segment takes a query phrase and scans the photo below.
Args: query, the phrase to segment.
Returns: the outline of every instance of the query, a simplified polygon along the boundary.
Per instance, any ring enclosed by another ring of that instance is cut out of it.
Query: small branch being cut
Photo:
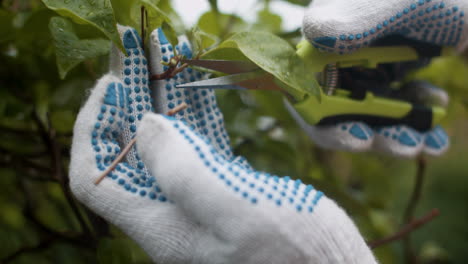
[[[133,138],[122,151],[119,155],[103,173],[103,174],[98,177],[95,181],[95,185],[98,185],[108,174],[114,170],[116,166],[120,163],[136,143],[136,138]],[[182,103],[173,109],[169,111],[168,111],[166,115],[171,116],[175,115],[177,113],[182,110],[183,110],[189,106],[185,103]]]
[[[403,227],[403,228],[393,235],[386,238],[380,239],[369,243],[369,246],[373,249],[392,242],[403,239],[409,235],[412,232],[433,220],[436,216],[437,217],[440,213],[438,209],[432,209],[428,214],[421,218],[413,221]]]
[[[182,58],[181,56],[176,56],[172,58],[169,64],[169,68],[164,72],[160,74],[156,74],[152,75],[150,79],[153,80],[160,80],[169,79],[173,77],[182,71],[189,66],[187,63],[182,64],[179,68],[177,66]]]

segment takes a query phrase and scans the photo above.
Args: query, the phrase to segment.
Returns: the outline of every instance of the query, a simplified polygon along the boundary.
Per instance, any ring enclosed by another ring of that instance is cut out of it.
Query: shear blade
[[[193,66],[196,66],[212,70],[229,74],[234,74],[251,72],[259,69],[259,67],[253,63],[248,61],[239,61],[217,60],[210,60],[188,59],[183,59],[181,63],[186,63]]]
[[[255,71],[253,72],[241,73],[205,80],[187,83],[185,84],[177,85],[176,88],[191,88],[212,89],[210,88],[217,89],[232,89],[243,90],[248,88],[238,85],[243,82],[258,78],[260,76],[264,75],[265,73],[261,71]]]

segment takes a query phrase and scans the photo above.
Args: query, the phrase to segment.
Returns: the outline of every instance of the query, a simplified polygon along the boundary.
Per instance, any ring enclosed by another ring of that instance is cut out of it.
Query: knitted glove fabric
[[[444,46],[453,46],[459,51],[463,51],[468,44],[468,28],[465,24],[468,10],[468,2],[463,0],[394,0],[380,1],[358,0],[313,0],[303,19],[303,32],[307,39],[316,46],[326,51],[340,53],[345,53],[354,51],[362,47],[370,45],[377,39],[390,35],[398,35],[428,43]]]
[[[78,116],[75,126],[70,169],[70,185],[76,197],[94,211],[120,228],[136,241],[158,263],[376,263],[375,259],[353,223],[343,210],[314,187],[286,177],[282,178],[253,170],[243,158],[235,157],[230,150],[229,139],[224,129],[223,118],[216,105],[216,100],[212,90],[176,90],[174,85],[203,78],[203,75],[188,69],[171,79],[151,83],[157,109],[164,112],[180,102],[186,102],[190,107],[171,118],[152,113],[147,64],[156,72],[164,70],[159,61],[171,58],[174,50],[160,31],[152,32],[150,40],[151,62],[146,61],[139,38],[134,30],[119,26],[129,57],[114,49],[111,72],[99,80]],[[128,140],[136,136],[138,146],[97,186],[92,182],[105,170]],[[191,48],[183,37],[176,49],[188,56]]]
[[[374,151],[391,155],[403,158],[412,158],[422,153],[428,154],[434,156],[440,156],[448,150],[450,144],[448,136],[443,128],[438,126],[428,132],[422,133],[406,126],[371,127],[363,122],[345,122],[334,125],[320,126],[314,126],[309,124],[296,112],[292,106],[286,103],[287,108],[297,122],[301,127],[314,142],[322,148],[334,150],[342,150],[354,152]],[[423,99],[426,103],[429,97],[438,104],[446,105],[448,101],[448,96],[446,92],[425,82],[414,82],[410,84],[413,89],[412,94],[405,95],[405,99],[423,96],[419,102]]]
[[[460,0],[402,0],[380,1],[358,0],[314,0],[308,9],[303,19],[303,31],[305,36],[314,46],[323,51],[343,54],[353,52],[389,35],[398,35],[430,44],[455,47],[459,51],[465,49],[468,43],[468,31],[465,14],[468,10],[468,2]],[[406,126],[371,127],[361,122],[351,122],[341,123],[334,126],[312,126],[307,123],[289,107],[293,115],[301,126],[316,143],[324,148],[360,152],[373,150],[393,155],[398,157],[411,158],[423,153],[438,156],[446,152],[449,146],[449,139],[445,131],[438,126],[424,134]],[[417,94],[411,95],[425,94],[429,97],[436,97],[438,102],[446,102],[448,97],[446,93],[441,90],[427,84],[414,84]],[[425,99],[418,103],[428,103]]]

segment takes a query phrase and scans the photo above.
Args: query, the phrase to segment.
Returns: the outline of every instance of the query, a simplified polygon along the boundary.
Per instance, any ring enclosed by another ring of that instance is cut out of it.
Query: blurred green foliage
[[[68,188],[67,169],[74,119],[95,80],[107,71],[109,40],[115,40],[112,18],[104,24],[95,24],[86,12],[70,14],[62,10],[66,17],[60,18],[43,4],[56,7],[61,1],[19,0],[3,0],[0,12],[0,127],[2,138],[0,145],[0,261],[12,263],[150,263],[149,258],[133,241],[79,204],[72,197]],[[317,148],[298,127],[284,108],[280,94],[264,91],[248,92],[220,91],[218,97],[236,153],[244,156],[258,169],[281,175],[288,175],[313,184],[333,198],[351,214],[367,239],[372,240],[387,236],[399,229],[404,209],[411,192],[416,172],[415,161],[401,160],[373,153],[355,154],[325,151]],[[426,79],[448,90],[452,99],[444,124],[453,142],[449,153],[440,158],[430,158],[421,203],[415,215],[421,216],[433,208],[440,208],[441,215],[422,229],[412,233],[413,248],[423,263],[466,263],[468,259],[466,252],[468,244],[468,193],[465,186],[468,186],[468,138],[465,133],[468,129],[468,69],[463,58],[455,55],[434,60],[430,66],[412,77]],[[200,17],[194,39],[198,39],[200,49],[219,43],[241,30],[261,30],[276,34],[292,44],[297,43],[297,35],[282,30],[280,17],[269,10],[266,0],[256,22],[249,24],[233,14],[221,14],[215,1],[209,0],[212,9]],[[153,23],[153,27],[167,23],[176,32],[184,32],[182,23],[168,1],[140,1],[153,6],[149,19],[161,12],[165,17]],[[403,263],[402,243],[396,242],[374,250],[381,263]],[[116,20],[126,24],[138,25],[138,8],[122,9],[129,1],[101,1],[111,3],[117,13]],[[290,0],[293,3],[307,5],[309,1]],[[93,8],[93,12],[110,11]]]

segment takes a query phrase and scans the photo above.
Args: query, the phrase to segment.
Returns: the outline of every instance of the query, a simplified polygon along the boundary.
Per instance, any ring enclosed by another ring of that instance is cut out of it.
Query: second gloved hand
[[[316,0],[311,3],[304,17],[303,24],[303,31],[306,38],[317,48],[325,52],[345,54],[354,52],[364,47],[372,46],[374,42],[393,36],[433,46],[453,46],[459,51],[464,50],[468,43],[468,35],[467,18],[465,14],[468,10],[468,2],[461,0],[398,0],[380,1],[358,0]],[[390,154],[400,157],[410,158],[423,153],[437,156],[446,152],[449,146],[449,139],[445,131],[439,126],[430,131],[420,132],[406,126],[372,127],[362,122],[350,122],[342,123],[332,126],[311,126],[305,122],[291,109],[295,118],[312,139],[319,145],[329,149],[361,152],[373,150]],[[402,88],[402,92],[397,97],[402,100],[423,104],[434,103],[444,106],[448,103],[448,95],[442,90],[423,82],[413,82]]]

